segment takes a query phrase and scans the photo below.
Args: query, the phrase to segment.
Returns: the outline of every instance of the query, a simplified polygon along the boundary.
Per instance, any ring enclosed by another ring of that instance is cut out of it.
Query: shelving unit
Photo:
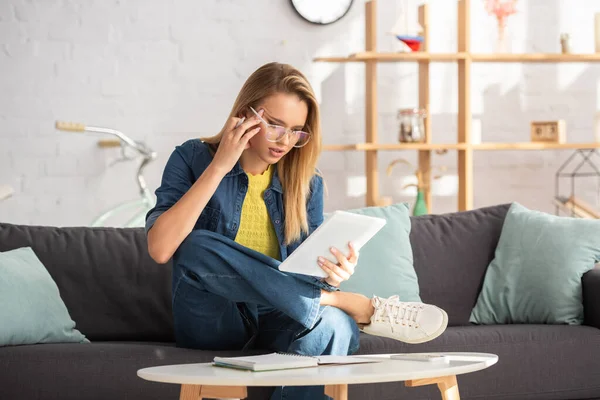
[[[595,62],[600,61],[600,54],[558,54],[533,53],[531,54],[472,54],[469,56],[473,62],[517,62],[521,63],[532,62],[539,63],[546,62],[557,63],[566,62],[570,63],[577,62]]]
[[[390,62],[403,62],[426,61],[451,62],[467,58],[466,53],[450,53],[446,54],[442,53],[429,53],[423,52],[401,53],[388,53],[366,52],[362,52],[351,55],[348,57],[329,57],[317,58],[313,61],[330,62],[362,62],[367,61]]]
[[[377,51],[377,21],[376,14],[377,0],[368,0],[365,4],[365,51],[341,57],[318,57],[313,61],[339,63],[360,62],[365,64],[366,104],[366,124],[365,143],[323,146],[325,151],[364,151],[366,159],[366,175],[367,185],[366,202],[368,206],[385,204],[379,196],[378,167],[378,151],[418,150],[418,164],[425,184],[424,190],[426,204],[431,211],[431,194],[429,189],[431,180],[431,159],[432,151],[446,151],[453,150],[458,152],[458,211],[464,211],[473,208],[473,151],[591,149],[600,148],[600,143],[545,143],[533,142],[511,143],[471,143],[471,109],[470,88],[472,63],[501,63],[506,62],[523,63],[600,62],[600,54],[479,54],[470,52],[470,0],[458,0],[458,18],[457,53],[430,53],[427,48],[430,41],[428,4],[419,7],[419,22],[423,28],[424,41],[419,52],[408,53],[386,53]],[[383,62],[418,62],[419,78],[418,84],[419,92],[418,107],[425,110],[425,143],[399,143],[383,144],[378,142],[377,111],[377,64]],[[457,63],[458,71],[458,133],[456,143],[432,143],[429,89],[429,67],[432,62],[448,62]]]
[[[593,149],[600,148],[600,143],[597,142],[593,143],[550,143],[528,142],[524,142],[522,143],[485,143],[472,145],[473,150],[558,150],[581,149]]]
[[[557,150],[580,149],[593,149],[600,148],[600,142],[588,143],[550,143],[532,142],[510,143],[496,143],[490,142],[477,144],[459,143],[444,144],[442,143],[387,143],[383,144],[379,143],[366,143],[339,145],[328,145],[323,147],[327,151],[384,151],[417,150],[428,151],[437,150],[486,150],[490,151],[497,150]]]

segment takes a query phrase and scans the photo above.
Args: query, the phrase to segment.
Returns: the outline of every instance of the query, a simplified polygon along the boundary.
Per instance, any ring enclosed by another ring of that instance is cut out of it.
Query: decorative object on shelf
[[[326,1],[318,0],[291,0],[292,7],[301,18],[311,23],[319,25],[327,25],[338,21],[348,13],[353,3],[353,0],[330,0]]]
[[[399,142],[404,143],[422,143],[426,141],[425,126],[426,110],[415,108],[408,109],[399,109],[397,116],[399,124]]]
[[[13,188],[7,185],[0,185],[0,201],[4,200],[12,196],[14,192]]]
[[[594,163],[594,159],[597,162],[600,155],[596,149],[577,149],[559,168],[555,175],[555,195],[553,202],[556,208],[556,215],[560,215],[560,211],[572,217],[587,218],[591,218],[595,219],[600,218],[600,208],[589,204],[576,196],[575,189],[576,178],[596,178],[598,182],[597,189],[598,196],[600,193],[600,165]],[[570,194],[566,196],[561,194],[560,182],[562,178],[569,178]],[[567,169],[571,165],[575,166],[571,169]],[[595,203],[599,203],[598,197]]]
[[[423,178],[423,176],[426,171],[422,171],[406,160],[401,158],[391,161],[386,170],[387,176],[390,176],[396,164],[404,164],[409,166],[414,172],[417,183],[410,183],[403,186],[402,189],[405,189],[409,187],[415,187],[417,190],[417,195],[413,206],[412,215],[414,216],[425,215],[429,213],[425,198],[424,192],[428,185]],[[442,171],[447,170],[446,166],[436,167]],[[442,175],[437,175],[432,178],[432,180],[440,179]]]
[[[408,52],[419,51],[422,43],[424,41],[423,32],[423,28],[419,22],[408,17],[408,0],[404,0],[401,13],[395,24],[389,32],[405,45],[403,51]]]
[[[487,13],[496,17],[497,23],[497,38],[495,51],[498,53],[504,53],[508,51],[506,39],[506,32],[507,20],[509,16],[517,13],[516,4],[518,0],[484,0]]]
[[[600,53],[600,13],[596,13],[595,16],[595,51],[596,53]]]
[[[561,52],[564,54],[568,54],[571,52],[570,39],[570,35],[567,33],[562,33],[560,37]]]
[[[566,139],[566,122],[563,120],[559,120],[555,121],[535,121],[531,122],[531,142],[542,142],[565,143]]]

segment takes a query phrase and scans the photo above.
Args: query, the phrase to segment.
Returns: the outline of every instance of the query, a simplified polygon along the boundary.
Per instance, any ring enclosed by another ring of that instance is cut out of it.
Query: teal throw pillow
[[[31,248],[26,247],[0,253],[0,346],[21,345],[45,343],[57,343],[74,342],[79,343],[90,342],[75,327],[75,322],[71,319],[67,309],[59,294],[58,287]]]
[[[481,292],[470,318],[470,322],[478,324],[505,324],[516,323],[577,325],[583,323],[582,285],[581,281],[583,274],[594,268],[594,263],[600,259],[600,220],[585,219],[557,216],[537,211],[530,210],[517,203],[512,203],[504,222],[494,258],[488,267]]]
[[[347,210],[349,212],[383,218],[387,221],[386,225],[369,241],[362,247],[359,253],[359,259],[354,273],[349,280],[342,282],[340,289],[347,292],[360,293],[368,297],[375,295],[382,297],[389,297],[395,295],[399,295],[401,301],[421,302],[417,277],[413,264],[413,254],[409,236],[411,229],[410,211],[408,203],[399,203],[388,206],[382,207],[368,207],[359,209]]]

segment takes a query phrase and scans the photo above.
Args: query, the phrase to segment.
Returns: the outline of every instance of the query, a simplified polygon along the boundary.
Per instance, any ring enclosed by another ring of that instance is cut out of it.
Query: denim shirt
[[[175,148],[165,166],[160,187],[156,190],[157,204],[146,214],[146,233],[150,229],[160,215],[176,203],[191,187],[202,174],[213,159],[209,146],[205,143],[198,139],[190,139]],[[231,171],[227,173],[197,220],[193,229],[200,229],[209,230],[235,240],[240,222],[242,206],[248,187],[248,177],[238,162]],[[286,246],[284,239],[284,225],[285,218],[282,186],[275,169],[270,186],[264,191],[264,198],[269,215],[277,236],[282,261],[298,247],[306,238],[308,234],[302,234],[300,239]],[[310,184],[310,193],[307,203],[307,215],[309,234],[313,232],[323,221],[323,182],[320,176],[314,175]]]

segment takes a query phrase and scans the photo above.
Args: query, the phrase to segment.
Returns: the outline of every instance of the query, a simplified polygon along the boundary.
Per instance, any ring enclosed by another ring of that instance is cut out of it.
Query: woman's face
[[[268,97],[254,109],[259,113],[263,110],[262,118],[269,124],[278,125],[293,130],[302,130],[306,122],[308,111],[307,104],[294,94],[284,93],[277,93]],[[260,123],[261,130],[249,142],[251,147],[246,151],[251,151],[259,158],[268,164],[275,164],[289,152],[293,147],[293,143],[290,142],[289,135],[285,135],[279,142],[272,142],[267,139],[265,134],[267,127],[262,123]],[[248,118],[255,116],[251,109],[246,116]]]

